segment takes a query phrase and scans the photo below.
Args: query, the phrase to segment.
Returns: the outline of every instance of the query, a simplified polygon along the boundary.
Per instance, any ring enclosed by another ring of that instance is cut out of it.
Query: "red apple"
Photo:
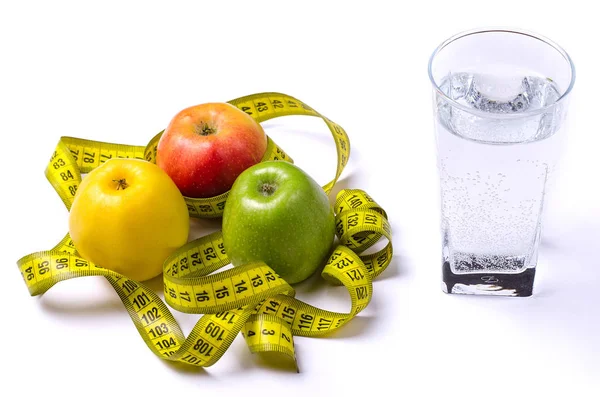
[[[157,151],[157,165],[169,175],[184,196],[197,198],[216,196],[229,190],[238,176],[246,169],[260,162],[266,150],[267,138],[263,128],[250,115],[227,103],[206,103],[187,108],[175,115],[159,140]]]

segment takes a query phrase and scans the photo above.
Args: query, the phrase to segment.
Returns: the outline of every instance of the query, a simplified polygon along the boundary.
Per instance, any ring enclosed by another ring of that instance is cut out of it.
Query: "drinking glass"
[[[437,160],[441,202],[442,268],[443,290],[448,293],[523,296],[532,295],[544,209],[550,183],[562,149],[569,96],[575,81],[574,66],[569,56],[561,47],[544,37],[525,31],[497,29],[463,32],[443,42],[434,52],[429,61],[429,74],[433,89]]]

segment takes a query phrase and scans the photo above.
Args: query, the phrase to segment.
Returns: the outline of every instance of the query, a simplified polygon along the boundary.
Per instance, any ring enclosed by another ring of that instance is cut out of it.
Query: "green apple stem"
[[[114,179],[113,182],[117,183],[117,190],[122,189],[120,190],[125,190],[128,186],[126,179],[122,178],[124,179]]]
[[[276,184],[272,183],[265,182],[264,184],[263,182],[260,192],[265,196],[271,196],[276,191],[278,186]]]

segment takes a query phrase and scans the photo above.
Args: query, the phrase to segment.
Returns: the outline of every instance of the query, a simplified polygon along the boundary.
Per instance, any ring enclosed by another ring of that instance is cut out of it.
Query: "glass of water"
[[[438,171],[440,180],[443,283],[442,288],[446,293],[524,296],[532,295],[541,232],[543,211],[550,181],[564,143],[565,130],[564,126],[569,97],[575,78],[574,66],[568,54],[556,44],[538,35],[522,31],[491,29],[465,32],[447,40],[436,49],[429,62],[429,74],[434,90],[434,108]]]

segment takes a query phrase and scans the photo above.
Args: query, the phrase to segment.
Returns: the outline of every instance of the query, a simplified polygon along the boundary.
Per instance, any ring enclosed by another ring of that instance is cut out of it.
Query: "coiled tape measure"
[[[230,263],[219,231],[189,242],[170,256],[163,265],[164,296],[167,305],[182,312],[204,314],[186,338],[167,306],[155,292],[146,286],[81,258],[68,234],[52,250],[33,253],[20,259],[18,265],[31,296],[40,295],[60,281],[76,277],[101,276],[106,278],[119,296],[143,340],[154,354],[163,359],[206,367],[216,363],[241,331],[251,352],[280,352],[295,361],[293,336],[319,337],[332,332],[347,323],[369,304],[373,290],[372,281],[386,269],[392,258],[392,237],[386,213],[366,192],[359,190],[342,190],[337,196],[335,204],[336,232],[339,242],[322,271],[322,276],[334,285],[343,285],[350,293],[351,307],[350,313],[340,313],[323,310],[294,298],[295,290],[264,263],[250,263],[212,274]],[[146,147],[107,143],[68,137],[61,137],[45,171],[46,176],[69,210],[82,179],[81,174],[89,172],[112,157],[139,158],[155,163],[157,145],[162,132],[152,139]],[[278,93],[261,93],[229,101],[259,122],[286,115],[302,115],[320,117],[331,131],[337,150],[337,167],[335,177],[322,188],[329,194],[344,169],[350,153],[350,142],[343,128],[293,97]],[[185,198],[190,216],[202,218],[222,216],[228,193],[210,198]],[[268,137],[268,147],[263,161],[271,160],[292,161],[292,159]],[[376,253],[364,255],[364,251],[383,238],[387,238],[388,244]]]

